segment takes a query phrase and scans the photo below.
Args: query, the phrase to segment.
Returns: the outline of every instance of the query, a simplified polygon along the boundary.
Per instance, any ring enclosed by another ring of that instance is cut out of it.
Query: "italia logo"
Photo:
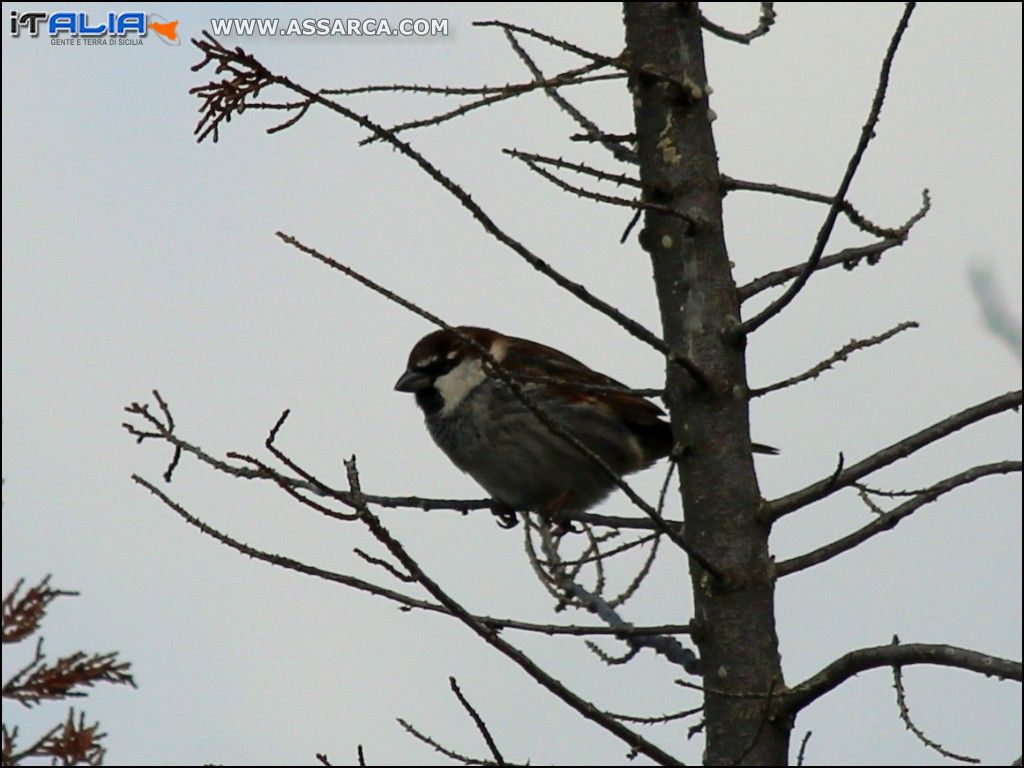
[[[145,38],[152,30],[156,38],[169,45],[176,46],[182,44],[177,31],[178,20],[170,21],[159,15],[136,12],[118,13],[114,12],[98,15],[80,12],[32,13],[22,13],[11,10],[10,15],[10,35],[16,38],[23,34],[35,38],[42,34],[52,38],[59,37],[84,38],[114,37],[121,38],[132,37]]]

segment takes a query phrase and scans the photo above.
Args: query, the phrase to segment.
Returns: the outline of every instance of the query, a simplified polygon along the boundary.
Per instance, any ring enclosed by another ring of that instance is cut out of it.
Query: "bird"
[[[643,469],[672,453],[675,438],[661,408],[607,375],[598,372],[553,347],[479,327],[463,326],[435,330],[418,341],[409,354],[406,369],[395,384],[395,391],[414,394],[434,442],[459,469],[468,474],[493,497],[492,508],[503,528],[515,525],[517,511],[540,511],[561,522],[599,503],[615,486],[615,479]],[[522,392],[538,410],[603,460],[605,467],[544,424],[502,379],[491,374],[483,350],[521,385]],[[777,453],[776,448],[754,443],[754,452]]]

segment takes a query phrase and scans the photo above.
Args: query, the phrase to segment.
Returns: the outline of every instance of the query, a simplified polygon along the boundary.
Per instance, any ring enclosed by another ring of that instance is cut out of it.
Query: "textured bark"
[[[667,366],[668,405],[676,440],[682,450],[680,477],[687,537],[726,577],[718,582],[691,561],[697,643],[704,666],[706,764],[783,764],[787,761],[790,724],[769,719],[770,702],[749,694],[783,691],[774,615],[774,582],[768,550],[768,526],[758,513],[762,501],[752,460],[743,344],[730,341],[739,322],[739,304],[722,229],[720,178],[712,129],[700,25],[696,4],[669,2],[637,2],[624,5],[627,50],[631,73],[641,178],[645,200],[671,207],[678,215],[648,209],[640,239],[651,258],[665,340],[693,362],[710,378],[710,386],[698,387],[678,365]]]

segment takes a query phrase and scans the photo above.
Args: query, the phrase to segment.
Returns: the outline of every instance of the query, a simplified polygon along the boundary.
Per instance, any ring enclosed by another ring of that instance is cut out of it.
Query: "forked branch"
[[[883,62],[875,94],[867,120],[862,129],[858,143],[849,161],[842,180],[830,206],[824,222],[818,233],[812,252],[800,273],[783,294],[757,314],[741,323],[737,330],[737,335],[749,334],[782,311],[799,293],[818,267],[845,200],[869,143],[873,139],[888,87],[892,64],[916,4],[909,1],[896,28]]]
[[[925,644],[907,644],[903,645],[888,645],[859,649],[846,654],[803,682],[780,695],[776,704],[776,715],[792,716],[846,681],[860,673],[877,668],[925,664],[943,666],[961,669],[1000,679],[1022,682],[1022,663],[950,645]]]
[[[828,496],[835,492],[851,485],[869,474],[893,463],[963,428],[988,417],[1010,410],[1018,410],[1022,404],[1022,390],[1017,390],[994,398],[942,420],[873,454],[850,467],[842,469],[831,476],[792,493],[769,502],[765,506],[766,517],[771,522]]]

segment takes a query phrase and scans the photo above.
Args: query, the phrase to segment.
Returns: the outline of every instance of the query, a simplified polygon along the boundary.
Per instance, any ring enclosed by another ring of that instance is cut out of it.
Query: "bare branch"
[[[947,750],[943,746],[932,740],[913,722],[906,700],[906,695],[902,679],[902,667],[898,666],[892,667],[898,710],[902,721],[921,743],[944,757],[972,764],[980,764],[982,760],[969,756],[963,755]],[[894,644],[898,643],[898,639],[894,638]]]
[[[518,241],[502,230],[468,193],[406,142],[371,119],[296,83],[287,77],[273,74],[254,58],[239,49],[229,50],[208,35],[205,41],[192,40],[206,58],[192,69],[197,70],[212,62],[217,62],[217,70],[244,67],[267,83],[280,85],[343,116],[375,134],[412,160],[429,176],[459,201],[490,235],[509,248],[535,269],[594,309],[610,318],[632,335],[660,352],[673,362],[681,366],[702,386],[708,386],[707,377],[681,353],[672,349],[658,336],[608,303],[591,294],[585,287],[568,279]],[[221,94],[217,88],[235,88],[233,80],[220,83],[212,83],[192,90],[204,98],[204,115],[197,130],[200,140],[216,129],[241,102],[232,92]],[[532,32],[509,25],[513,31]],[[279,233],[286,242],[296,243]],[[218,110],[229,110],[224,115]]]
[[[754,388],[750,390],[750,397],[755,398],[815,378],[838,363],[846,361],[851,353],[863,349],[883,343],[894,336],[906,330],[919,327],[918,322],[908,321],[900,324],[879,335],[862,339],[853,339],[828,358],[820,362],[804,373],[767,386],[762,388]]]
[[[949,491],[988,476],[1022,471],[1022,461],[1005,461],[975,467],[946,479],[924,490],[920,494],[878,517],[855,532],[806,554],[776,564],[776,576],[785,576],[827,561],[858,546],[874,536],[894,529],[899,522],[924,506],[936,500]]]
[[[628,72],[634,71],[618,57],[610,57],[587,50],[567,41],[539,32],[535,30],[517,25],[496,20],[472,22],[475,27],[498,27],[507,33],[512,32],[525,35],[542,41],[554,47],[562,49],[588,60]]]
[[[888,645],[859,649],[846,654],[797,686],[777,696],[776,715],[792,716],[816,700],[851,678],[862,672],[882,667],[928,664],[957,668],[989,676],[1022,682],[1022,667],[1021,663],[950,645],[920,644],[901,645]]]
[[[686,218],[669,206],[647,202],[641,199],[620,197],[592,191],[569,183],[543,168],[537,163],[525,157],[517,156],[530,169],[559,188],[576,196],[599,202],[642,211],[647,210],[655,210],[673,216]]]
[[[566,170],[590,176],[599,180],[611,182],[617,185],[625,185],[640,189],[641,185],[639,180],[627,174],[618,174],[600,170],[585,164],[568,161],[560,157],[557,158],[533,153],[525,152],[515,149],[502,149],[503,153],[522,161],[531,161],[538,164],[551,166],[562,170]]]
[[[497,765],[497,763],[487,760],[467,756],[442,745],[434,739],[421,732],[408,722],[401,718],[397,718],[396,720],[404,730],[418,740],[426,744],[442,755],[466,765]]]
[[[505,761],[497,747],[491,734],[486,724],[480,715],[464,696],[454,677],[449,677],[450,686],[452,691],[461,704],[473,720],[478,730],[483,738],[497,765],[504,765]]]
[[[216,470],[238,479],[258,479],[269,480],[280,486],[329,496],[351,506],[351,495],[346,491],[330,487],[319,480],[310,481],[299,477],[292,477],[263,466],[239,466],[215,457],[200,447],[169,432],[162,425],[159,431],[148,432],[126,422],[122,426],[139,442],[148,439],[164,440],[178,451],[191,455]],[[365,494],[367,501],[376,506],[394,509],[416,509],[424,511],[454,511],[464,514],[475,511],[490,511],[493,505],[492,499],[442,499],[403,495],[381,495]],[[591,525],[620,529],[654,530],[655,525],[653,521],[646,519],[616,516],[608,516],[585,512],[567,515],[567,519]],[[147,407],[134,403],[125,409],[134,414],[148,411]]]
[[[649,648],[672,663],[681,666],[691,674],[701,674],[699,659],[693,651],[685,647],[675,638],[664,636],[644,636],[632,635],[624,639],[633,651],[645,647]],[[576,583],[569,585],[574,596],[611,626],[625,627],[629,626],[608,603],[598,596],[589,593]]]
[[[737,335],[749,334],[783,310],[799,293],[817,268],[840,212],[841,202],[845,199],[868,145],[873,137],[887,90],[893,61],[915,6],[914,2],[909,2],[894,33],[882,65],[878,83],[868,118],[861,132],[857,146],[852,155],[824,222],[817,236],[813,250],[802,271],[783,294],[755,316],[742,322],[737,330]]]
[[[655,532],[652,545],[647,557],[636,575],[627,587],[617,596],[609,600],[608,603],[611,608],[618,608],[625,604],[636,592],[648,576],[657,556],[660,540],[660,534]],[[604,561],[606,557],[600,559]]]
[[[1022,404],[1022,390],[1017,390],[991,399],[940,421],[877,452],[831,477],[769,502],[765,506],[766,518],[773,522],[794,511],[824,498],[838,490],[849,486],[869,474],[893,463],[963,428],[988,417],[1010,410],[1018,410]]]
[[[382,559],[370,555],[358,548],[354,548],[352,552],[368,563],[382,568],[399,580],[406,583],[414,583],[415,579],[411,576],[402,572],[392,564]]]
[[[487,85],[474,87],[456,86],[425,86],[413,84],[396,84],[370,85],[347,88],[330,88],[319,91],[325,95],[350,95],[385,92],[395,93],[402,92],[432,95],[455,96],[506,94],[510,97],[544,88],[574,85],[597,80],[625,78],[625,73],[619,72],[596,75],[586,74],[604,66],[591,64],[569,70],[542,81],[496,86]]]
[[[435,126],[464,115],[479,108],[491,106],[495,104],[541,88],[549,92],[557,93],[557,87],[599,80],[620,79],[623,73],[607,73],[586,77],[582,76],[605,66],[600,64],[589,64],[583,67],[574,69],[550,79],[543,79],[531,84],[507,86],[503,91],[486,95],[477,100],[468,102],[448,111],[425,118],[409,121],[392,126],[389,131],[394,134],[425,127]],[[383,140],[382,136],[376,134],[360,140],[359,145],[363,146]],[[322,89],[318,93],[326,95],[336,92],[329,89]]]
[[[649,207],[660,210],[664,213],[674,213],[669,207],[652,204],[646,204],[641,199],[619,197],[596,192],[568,183],[531,160],[520,158],[528,168],[564,191],[579,197],[617,206],[626,207],[636,210],[644,210]]]
[[[760,2],[761,11],[758,24],[751,32],[739,33],[727,29],[709,20],[701,12],[700,19],[702,28],[721,38],[729,41],[748,45],[754,40],[767,34],[774,23],[776,18],[773,2]]]
[[[805,758],[806,748],[813,732],[808,730],[802,738],[799,749],[797,759],[797,766],[803,766],[805,763]]]
[[[132,480],[146,489],[189,524],[208,536],[244,555],[282,568],[336,583],[395,602],[405,610],[417,609],[449,616],[448,610],[442,605],[410,597],[406,595],[361,579],[315,567],[290,558],[256,549],[225,534],[195,517],[149,481],[137,475],[132,475]],[[615,628],[600,626],[591,627],[571,625],[540,624],[487,616],[474,616],[475,620],[490,630],[512,629],[550,635],[585,636],[598,635],[609,636],[689,634],[690,625],[634,626]]]
[[[899,239],[890,238],[863,246],[852,247],[821,258],[816,267],[819,271],[841,264],[848,272],[863,263],[873,266],[878,263],[885,252],[903,244]],[[784,284],[802,273],[807,264],[801,263],[763,275],[738,288],[738,295],[741,302],[770,288]]]
[[[548,87],[545,91],[549,98],[567,114],[590,136],[594,137],[617,159],[623,162],[634,163],[638,162],[636,151],[623,146],[618,142],[603,138],[606,134],[597,125],[560,94],[557,89]],[[512,31],[506,28],[504,31],[506,38],[516,54],[527,67],[537,82],[545,80],[543,73],[533,59],[522,46]]]
[[[930,208],[930,195],[926,188],[922,194],[922,206],[908,221],[897,227],[888,228],[875,224],[858,211],[848,200],[839,200],[840,211],[860,230],[879,237],[905,240],[915,223],[924,216]],[[777,184],[748,181],[737,179],[723,175],[721,181],[723,192],[740,191],[749,191],[770,194],[817,203],[833,204],[836,199],[826,195]]]
[[[570,690],[562,683],[544,671],[520,650],[505,641],[471,614],[449,595],[435,582],[427,576],[399,542],[393,538],[363,501],[360,505],[362,521],[370,531],[437,601],[486,642],[515,663],[534,680],[583,716],[619,738],[632,749],[663,765],[679,764],[678,760],[641,736],[605,714],[591,703]],[[358,499],[360,494],[358,473],[354,458],[345,462],[349,475],[350,489]]]
[[[647,725],[662,724],[682,719],[698,714],[704,710],[703,705],[698,707],[660,716],[652,716],[648,717],[640,716],[636,716],[606,712],[611,717],[624,721]]]

